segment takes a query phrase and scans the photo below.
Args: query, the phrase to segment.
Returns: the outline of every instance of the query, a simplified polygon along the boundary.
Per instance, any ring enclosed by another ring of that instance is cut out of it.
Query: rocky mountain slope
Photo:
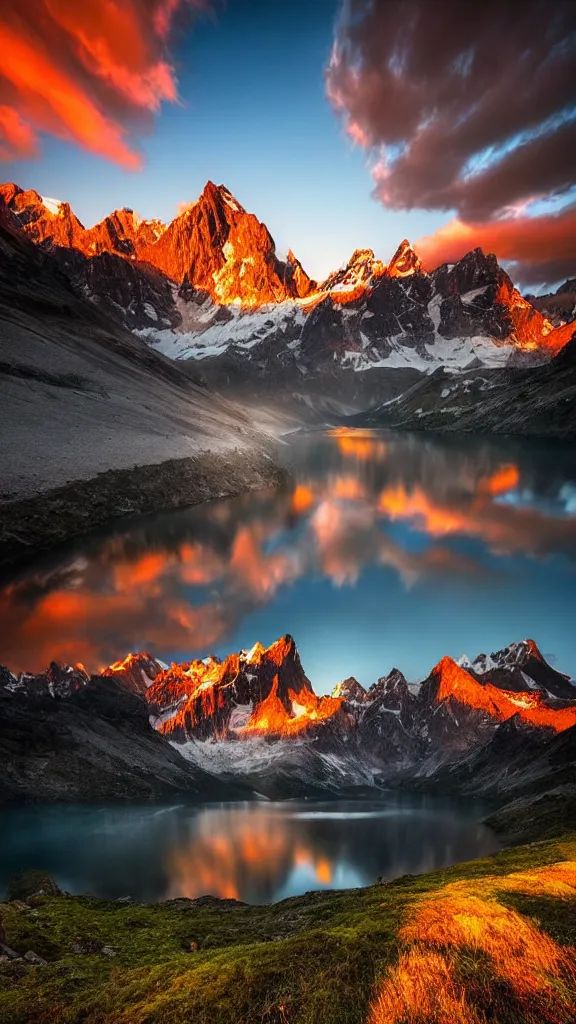
[[[0,197],[17,230],[54,257],[74,289],[108,315],[139,333],[152,347],[173,359],[200,362],[203,374],[218,385],[253,395],[272,390],[297,393],[301,406],[310,405],[310,394],[344,401],[352,411],[392,397],[437,368],[502,367],[519,360],[542,362],[561,349],[572,333],[566,325],[555,326],[519,294],[494,257],[475,250],[454,265],[445,265],[425,274],[420,259],[405,239],[387,266],[375,259],[372,250],[356,249],[348,263],[319,284],[310,279],[293,253],[280,260],[268,229],[224,187],[208,182],[201,196],[168,225],[142,220],[130,210],[119,210],[87,230],[68,206],[12,184],[0,186]]]
[[[473,750],[459,762],[441,766],[425,780],[425,787],[443,791],[493,797],[501,806],[489,816],[488,823],[500,833],[519,841],[541,839],[573,830],[576,819],[576,726],[553,735],[546,729],[522,727],[514,717],[496,728],[491,738],[485,745]],[[421,780],[415,779],[410,783],[417,786]]]
[[[265,650],[260,644],[220,661],[212,656],[182,666],[156,667],[141,654],[140,671],[157,729],[194,762],[229,782],[240,782],[277,799],[305,793],[352,792],[374,786],[405,785],[491,797],[502,805],[490,824],[518,840],[570,828],[576,806],[576,683],[548,664],[532,639],[519,642],[492,654],[454,660],[445,656],[422,682],[410,683],[396,667],[366,690],[352,677],[337,685],[329,697],[317,697],[305,674],[293,638],[284,637]],[[134,672],[134,663],[129,659],[125,669],[120,663],[115,670]]]
[[[525,296],[531,304],[556,326],[576,321],[576,278],[571,278],[562,283],[554,293],[542,294],[537,296],[530,294]]]
[[[573,337],[551,362],[534,368],[509,368],[505,370],[471,369],[463,373],[451,372],[441,368],[428,377],[421,378],[401,395],[349,420],[351,425],[366,426],[399,427],[408,430],[475,431],[571,438],[576,434],[576,338],[573,324],[569,324]]]
[[[229,798],[236,793],[185,759],[149,725],[147,703],[113,678],[105,676],[90,678],[80,665],[73,669],[51,665],[44,675],[15,677],[0,667],[0,755],[2,759],[0,786],[0,803],[25,800],[31,802],[111,800],[121,799],[138,800],[160,799],[184,792],[205,798]]]
[[[0,429],[3,441],[0,505],[0,562],[14,561],[26,552],[87,529],[117,515],[192,502],[273,482],[278,477],[265,449],[268,439],[255,431],[245,410],[209,393],[197,373],[154,352],[75,288],[50,249],[32,243],[23,233],[11,208],[0,201]],[[99,260],[116,260],[131,273],[131,261],[106,253],[91,260],[78,253],[90,268]]]
[[[51,667],[46,674],[14,676],[3,670],[3,698],[28,696],[32,702],[56,702],[51,706],[75,706],[88,694],[109,686],[121,687],[141,703],[144,698],[158,734],[173,745],[193,766],[230,783],[239,783],[275,798],[313,793],[346,792],[363,787],[413,783],[498,795],[508,793],[506,765],[514,760],[526,739],[526,750],[543,749],[564,731],[576,733],[576,684],[546,663],[533,640],[522,641],[491,655],[457,661],[445,656],[422,682],[411,683],[395,668],[366,691],[354,678],[338,684],[331,696],[317,696],[303,669],[294,640],[287,635],[266,649],[259,644],[221,660],[213,656],[180,665],[165,666],[146,654],[131,655],[90,680],[83,669]],[[508,748],[505,736],[518,738]]]
[[[329,277],[310,298],[298,303],[281,303],[255,313],[241,306],[225,318],[201,297],[190,297],[202,322],[192,320],[190,304],[179,331],[149,331],[146,335],[160,350],[175,357],[205,360],[243,354],[245,361],[256,363],[262,371],[271,370],[272,359],[305,375],[334,367],[351,369],[359,374],[375,369],[411,368],[426,373],[441,365],[463,368],[474,362],[488,366],[504,366],[518,350],[535,353],[544,358],[559,350],[570,336],[565,326],[556,329],[517,292],[507,274],[500,268],[494,256],[486,256],[478,248],[454,265],[445,265],[427,275],[407,241],[403,242],[387,267],[375,259],[371,250],[357,250],[345,268]]]

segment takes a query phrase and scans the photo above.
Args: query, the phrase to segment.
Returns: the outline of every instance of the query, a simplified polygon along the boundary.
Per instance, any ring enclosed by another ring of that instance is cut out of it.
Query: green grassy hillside
[[[423,876],[407,876],[388,884],[350,891],[313,893],[262,907],[182,900],[160,905],[138,905],[62,895],[39,895],[0,904],[3,941],[21,957],[0,959],[0,1024],[73,1024],[374,1024],[483,1024],[488,1020],[506,1024],[569,1024],[576,1019],[576,871],[576,836],[509,849],[487,858]],[[30,950],[47,962],[36,966],[22,957]]]

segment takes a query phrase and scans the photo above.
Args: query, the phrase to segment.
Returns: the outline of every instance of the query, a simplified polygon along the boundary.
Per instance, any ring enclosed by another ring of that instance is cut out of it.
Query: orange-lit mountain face
[[[158,221],[144,221],[130,209],[118,210],[90,229],[85,229],[68,204],[44,197],[33,190],[24,191],[14,184],[0,185],[0,225],[26,244],[31,241],[39,247],[43,261],[44,275],[57,273],[57,284],[62,285],[62,274],[82,301],[91,300],[115,327],[119,322],[130,329],[152,325],[175,326],[181,321],[174,302],[174,285],[162,272],[138,259],[141,248],[158,238],[165,227]],[[14,283],[18,286],[19,269],[14,267]]]
[[[284,263],[276,257],[274,242],[267,228],[241,206],[225,187],[208,182],[200,198],[173,221],[168,228],[158,220],[145,221],[130,209],[117,210],[91,228],[86,229],[72,212],[69,204],[45,198],[33,190],[24,191],[11,183],[0,187],[0,197],[17,220],[21,230],[36,243],[74,249],[89,257],[110,253],[151,265],[171,280],[206,293],[217,303],[251,307],[307,296],[315,288],[292,251]]]
[[[257,642],[251,650],[229,655],[223,662],[213,656],[180,665],[173,664],[169,669],[158,673],[146,696],[153,711],[159,715],[159,730],[171,738],[181,742],[187,739],[214,737],[222,739],[241,736],[264,735],[283,737],[296,735],[335,715],[341,708],[342,700],[326,697],[317,697],[302,667],[294,640],[288,635],[266,648]]]
[[[45,674],[15,676],[0,668],[0,722],[14,700],[84,701],[116,699],[123,690],[133,712],[153,723],[157,732],[183,752],[186,759],[230,781],[236,779],[274,797],[310,792],[340,791],[343,787],[435,775],[447,773],[451,785],[471,786],[469,760],[480,765],[472,779],[479,793],[489,784],[496,793],[511,764],[521,759],[520,782],[525,775],[525,761],[541,764],[545,745],[562,744],[551,749],[554,763],[573,763],[576,758],[576,685],[548,665],[533,641],[522,641],[491,655],[479,655],[475,660],[443,658],[422,683],[409,683],[397,668],[366,690],[352,677],[337,685],[330,696],[317,696],[304,672],[294,640],[288,634],[266,648],[259,644],[221,660],[213,656],[167,667],[146,654],[132,654],[92,677],[79,665],[73,668],[53,664]]]
[[[550,707],[540,692],[502,690],[488,682],[480,682],[473,675],[446,655],[434,669],[430,678],[435,688],[434,700],[438,703],[448,701],[479,711],[494,719],[505,721],[517,715],[519,720],[527,724],[553,729],[559,732],[576,725],[576,705],[565,707]]]
[[[34,190],[23,190],[13,183],[0,184],[0,200],[6,207],[23,233],[35,243],[83,249],[84,227],[72,211],[70,205],[57,200],[45,199]]]
[[[319,290],[320,296],[329,293],[333,301],[344,303],[352,303],[369,291],[386,272],[386,265],[375,257],[372,249],[356,249],[346,265],[333,273],[320,285]]]
[[[409,684],[396,668],[366,691],[353,677],[336,686],[331,697],[318,697],[304,672],[294,640],[288,635],[266,648],[257,642],[251,650],[229,655],[224,661],[212,656],[163,669],[147,655],[131,655],[102,673],[124,676],[130,689],[138,689],[135,677],[145,681],[144,693],[161,733],[178,743],[193,739],[248,739],[257,736],[284,739],[301,735],[338,738],[354,736],[359,750],[367,750],[384,762],[391,755],[417,757],[436,745],[447,751],[463,751],[489,736],[499,724],[515,717],[519,724],[561,732],[576,725],[576,688],[567,677],[548,666],[532,639],[513,645],[489,657],[480,654],[473,663],[463,657],[460,664],[445,656],[423,683]]]
[[[381,278],[405,278],[422,271],[422,262],[410,245],[409,241],[405,239],[400,244],[388,265],[375,258],[373,249],[356,249],[346,265],[333,273],[317,288],[320,295],[328,293],[333,301],[342,304],[352,303],[372,290]]]
[[[122,661],[118,661],[102,670],[101,675],[105,677],[115,677],[120,679],[125,687],[136,693],[145,694],[158,674],[163,668],[162,664],[144,652],[136,654],[129,653]]]
[[[442,301],[439,307],[441,320],[440,331],[446,338],[461,336],[471,329],[490,334],[497,339],[508,339],[517,347],[523,349],[541,349],[556,353],[570,338],[563,328],[557,329],[515,289],[510,278],[499,265],[494,255],[485,255],[481,249],[475,249],[454,265],[446,265],[433,272],[432,276]]]
[[[291,252],[286,263],[277,259],[274,242],[266,226],[245,210],[225,187],[208,182],[200,198],[173,221],[158,241],[142,250],[141,258],[151,263],[174,280],[206,293],[217,303],[253,307],[308,295],[315,287]]]
[[[571,324],[554,325],[519,294],[494,257],[476,249],[454,265],[445,265],[428,274],[407,240],[403,240],[387,266],[370,249],[357,249],[345,267],[340,268],[319,285],[311,280],[292,251],[281,261],[268,229],[223,186],[208,182],[201,196],[169,224],[143,220],[130,209],[118,210],[86,230],[68,205],[11,184],[0,186],[0,206],[11,218],[11,226],[55,256],[75,287],[132,329],[163,332],[172,329],[190,339],[187,346],[177,345],[177,357],[205,358],[207,347],[215,354],[240,354],[247,373],[252,358],[257,359],[259,374],[268,368],[301,374],[324,368],[358,370],[387,365],[427,371],[437,365],[467,366],[476,359],[484,365],[504,365],[514,348],[548,357],[557,353],[572,336]],[[254,322],[250,316],[269,304],[279,307],[279,313]],[[149,335],[170,356],[173,340]],[[465,339],[467,344],[446,348],[444,342]]]
[[[143,248],[155,241],[166,228],[160,221],[145,221],[130,209],[116,210],[102,221],[87,230],[73,212],[69,204],[44,197],[34,190],[23,190],[12,183],[0,185],[0,197],[17,220],[21,230],[34,242],[46,246],[58,246],[76,249],[87,256],[96,256],[103,252],[115,253],[135,260]]]
[[[387,272],[388,276],[402,278],[409,277],[413,274],[422,272],[422,262],[419,257],[412,248],[408,240],[404,239],[400,244],[387,267]]]

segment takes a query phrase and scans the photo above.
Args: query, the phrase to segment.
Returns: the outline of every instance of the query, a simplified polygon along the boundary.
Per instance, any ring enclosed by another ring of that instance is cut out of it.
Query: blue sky
[[[267,224],[282,256],[290,246],[311,275],[321,278],[348,258],[355,248],[370,247],[386,261],[405,236],[412,240],[435,231],[450,215],[420,211],[408,213],[389,211],[371,197],[372,182],[365,153],[351,143],[325,97],[323,74],[331,47],[337,3],[331,0],[286,4],[264,0],[233,0],[211,18],[203,18],[173,46],[181,99],[178,105],[164,104],[150,135],[141,142],[145,158],[143,171],[130,172],[73,144],[42,135],[40,159],[3,164],[2,178],[69,202],[87,227],[114,209],[129,205],[148,218],[172,219],[179,203],[195,199],[208,179],[226,184],[244,206]]]

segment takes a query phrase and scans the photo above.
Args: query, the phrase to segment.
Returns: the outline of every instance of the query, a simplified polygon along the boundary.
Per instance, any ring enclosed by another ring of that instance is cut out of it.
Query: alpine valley
[[[268,229],[223,186],[208,182],[201,195],[167,226],[123,208],[86,229],[68,204],[10,184],[0,186],[0,297],[7,330],[2,371],[8,385],[1,415],[19,440],[14,489],[4,496],[0,550],[6,562],[116,517],[277,484],[283,477],[272,459],[268,430],[331,422],[435,430],[477,430],[570,437],[576,428],[573,281],[538,302],[520,294],[494,256],[475,248],[457,262],[428,271],[405,239],[387,265],[363,248],[321,282],[313,281],[291,251],[281,260]],[[492,656],[456,662],[446,655],[423,680],[409,682],[396,668],[365,691],[353,677],[338,684],[331,696],[316,696],[292,639],[287,636],[268,647],[166,667],[149,654],[134,654],[96,675],[54,663],[43,675],[2,673],[0,685],[0,745],[4,767],[0,790],[2,800],[148,799],[189,791],[200,795],[263,794],[271,798],[365,792],[388,787],[425,787],[494,797],[501,805],[519,799],[532,800],[531,821],[557,806],[556,826],[574,812],[576,690],[571,680],[548,665],[533,641],[518,642]],[[60,460],[45,480],[53,449],[64,447],[70,418],[83,423],[72,468]],[[21,416],[23,394],[31,389],[39,416]],[[498,820],[522,831],[522,817],[507,809]],[[28,452],[39,481],[22,475],[23,453]],[[192,431],[198,451],[191,470],[187,439]],[[340,497],[353,497],[347,478]]]
[[[491,823],[518,839],[567,831],[576,811],[576,686],[570,677],[549,666],[533,640],[517,642],[489,656],[442,658],[423,681],[409,682],[396,667],[366,690],[352,677],[337,684],[330,696],[317,696],[304,671],[293,637],[286,635],[267,648],[259,644],[221,660],[215,656],[167,666],[145,653],[132,654],[92,677],[82,668],[52,664],[45,673],[15,675],[3,668],[0,677],[0,750],[4,767],[0,789],[1,800],[92,800],[153,798],[187,792],[203,797],[249,795],[278,799],[370,794],[393,786],[490,796],[499,808]]]

